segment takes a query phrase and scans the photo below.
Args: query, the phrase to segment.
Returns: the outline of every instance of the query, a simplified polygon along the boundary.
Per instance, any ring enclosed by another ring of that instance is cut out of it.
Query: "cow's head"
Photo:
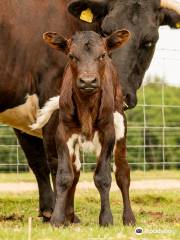
[[[72,38],[68,40],[61,36],[56,33],[48,32],[43,35],[44,40],[52,47],[63,52],[69,56],[69,64],[71,68],[73,75],[73,86],[79,91],[84,94],[93,94],[101,88],[104,74],[107,63],[110,59],[109,55],[112,50],[119,48],[126,42],[129,40],[130,34],[127,30],[119,30],[104,38],[95,32],[91,31],[77,32]]]
[[[172,0],[99,0],[73,0],[69,6],[69,11],[77,17],[80,18],[82,11],[88,8],[93,12],[93,21],[99,21],[101,25],[102,34],[109,35],[118,29],[127,29],[132,33],[132,37],[128,44],[123,48],[113,52],[112,57],[121,76],[121,83],[125,100],[129,108],[134,107],[137,103],[137,99],[136,94],[137,90],[141,85],[145,72],[149,66],[155,49],[155,46],[159,36],[158,31],[160,25],[168,25],[173,28],[180,28],[180,4]]]

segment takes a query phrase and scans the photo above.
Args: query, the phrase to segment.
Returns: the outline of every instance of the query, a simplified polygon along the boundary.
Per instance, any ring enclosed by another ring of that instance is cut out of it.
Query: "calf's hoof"
[[[128,213],[124,213],[123,216],[123,225],[128,226],[135,226],[136,222],[134,215],[132,212],[126,212]]]
[[[103,212],[105,213],[100,213],[99,220],[99,225],[105,227],[110,226],[108,225],[113,225],[113,217],[111,212]]]
[[[66,217],[66,221],[71,223],[72,224],[76,224],[80,223],[80,219],[79,218],[76,214],[72,213],[73,214],[68,214]]]

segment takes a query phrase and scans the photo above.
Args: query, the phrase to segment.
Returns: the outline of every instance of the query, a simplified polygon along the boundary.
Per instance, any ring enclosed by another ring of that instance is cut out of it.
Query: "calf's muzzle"
[[[80,90],[81,91],[85,93],[91,93],[97,90],[100,86],[100,82],[97,76],[95,75],[83,75],[79,76],[79,77],[77,81],[77,86]]]

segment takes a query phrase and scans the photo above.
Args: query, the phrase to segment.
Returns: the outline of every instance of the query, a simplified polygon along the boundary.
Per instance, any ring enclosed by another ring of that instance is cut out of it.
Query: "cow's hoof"
[[[106,212],[108,213],[100,213],[99,222],[100,226],[105,227],[110,226],[108,225],[113,225],[113,217],[111,212]]]
[[[65,219],[65,217],[57,217],[56,215],[52,215],[51,219],[50,220],[51,225],[54,227],[58,228],[62,226],[66,226],[67,225]]]
[[[80,219],[79,218],[76,214],[74,214],[74,218],[72,223],[76,224],[80,223]]]
[[[123,225],[128,226],[135,226],[136,222],[134,215],[132,212],[126,212],[128,213],[124,213],[123,216]]]
[[[49,222],[52,215],[52,209],[47,209],[49,210],[40,211],[39,213],[39,217],[42,217],[43,218],[43,222]]]

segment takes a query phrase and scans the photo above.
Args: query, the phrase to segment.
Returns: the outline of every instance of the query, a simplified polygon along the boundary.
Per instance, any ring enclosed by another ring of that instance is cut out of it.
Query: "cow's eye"
[[[150,41],[147,41],[143,43],[143,47],[149,49],[153,47],[154,46],[154,42]]]
[[[100,55],[98,59],[101,61],[103,61],[105,59],[106,55],[106,53],[102,53],[104,54]]]
[[[70,61],[76,62],[80,61],[79,60],[77,57],[70,53],[69,56],[69,58],[72,60]]]

